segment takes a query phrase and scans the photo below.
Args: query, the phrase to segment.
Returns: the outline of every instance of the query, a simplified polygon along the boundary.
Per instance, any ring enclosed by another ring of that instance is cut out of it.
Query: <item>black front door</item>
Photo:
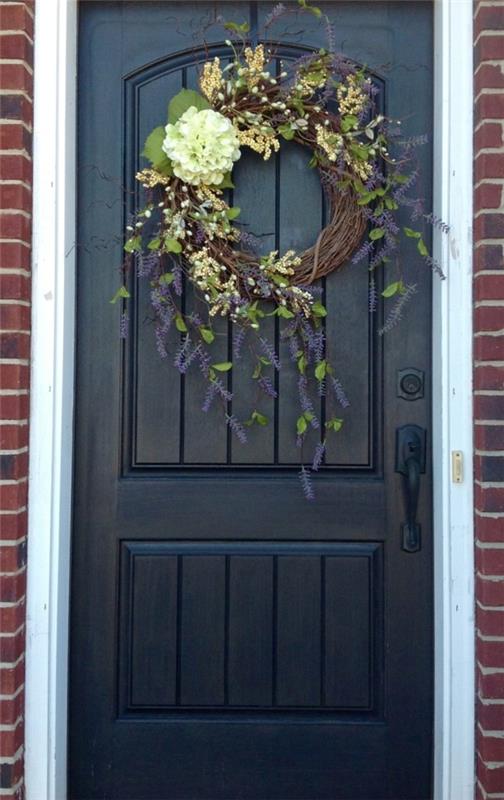
[[[157,355],[144,283],[132,281],[133,312],[128,340],[118,338],[118,308],[108,303],[117,286],[123,226],[145,135],[165,118],[167,101],[183,86],[195,87],[201,29],[209,46],[222,47],[222,31],[206,25],[216,14],[260,26],[272,3],[132,2],[84,2],[80,3],[78,316],[70,718],[70,798],[129,800],[426,800],[431,797],[432,727],[432,549],[430,475],[430,279],[413,257],[404,267],[418,290],[400,325],[380,337],[384,308],[369,313],[367,265],[348,265],[323,283],[331,357],[350,400],[342,430],[334,437],[316,483],[317,501],[307,502],[300,491],[294,429],[296,373],[287,357],[278,377],[279,397],[267,411],[274,425],[252,431],[248,446],[233,442],[219,415],[200,413],[203,386],[196,372],[181,376]],[[384,112],[404,119],[405,136],[431,132],[432,23],[430,2],[370,2],[323,3],[334,23],[338,49],[373,70]],[[302,248],[314,241],[327,214],[317,174],[307,167],[308,154],[286,144],[271,162],[245,155],[236,166],[235,202],[266,249]],[[413,553],[404,550],[400,524],[404,521],[403,476],[395,471],[396,430],[409,423],[427,430],[427,463],[420,490],[421,549]],[[289,21],[290,54],[326,44],[316,19],[304,16],[302,25]],[[252,368],[244,356],[233,376],[233,413],[242,418]],[[399,372],[412,367],[426,374],[423,397],[403,391]],[[421,193],[430,197],[429,145],[423,150]],[[224,361],[232,349],[231,333],[225,324],[220,338]],[[321,398],[321,415],[335,414],[330,398]],[[272,320],[271,339],[280,338]]]

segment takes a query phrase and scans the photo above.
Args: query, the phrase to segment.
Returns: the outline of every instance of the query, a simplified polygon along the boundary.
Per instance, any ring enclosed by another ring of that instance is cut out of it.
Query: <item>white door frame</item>
[[[53,0],[38,3],[36,11],[35,64],[33,301],[27,617],[26,726],[26,783],[28,800],[66,800],[68,645],[74,367],[75,261],[75,232],[77,0]],[[474,623],[472,448],[472,80],[472,0],[435,0],[435,213],[452,225],[451,239],[435,235],[434,250],[449,276],[445,282],[434,280],[433,393],[435,584],[435,800],[472,800],[474,789]],[[464,452],[465,480],[457,485],[451,481],[450,455],[454,449]]]

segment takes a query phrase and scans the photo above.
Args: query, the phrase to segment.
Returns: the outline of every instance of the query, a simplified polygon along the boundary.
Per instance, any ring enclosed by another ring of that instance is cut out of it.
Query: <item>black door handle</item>
[[[421,548],[421,525],[416,521],[420,486],[420,476],[425,470],[425,450],[426,434],[425,430],[415,425],[407,425],[396,430],[396,472],[401,473],[404,477],[403,483],[406,509],[406,521],[401,525],[402,539],[402,548],[407,552],[418,552]]]

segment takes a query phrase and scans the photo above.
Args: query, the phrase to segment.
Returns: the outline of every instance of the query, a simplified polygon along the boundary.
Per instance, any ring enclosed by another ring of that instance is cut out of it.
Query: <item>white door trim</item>
[[[26,719],[26,800],[66,800],[68,644],[73,414],[75,279],[75,232],[77,0],[54,0],[36,6],[35,52],[33,303],[27,623]],[[452,224],[451,238],[435,235],[434,252],[450,276],[445,282],[434,280],[433,371],[433,416],[435,575],[435,800],[473,800],[474,786],[474,624],[472,452],[472,78],[472,0],[435,0],[435,213]],[[450,451],[462,450],[465,458],[465,477],[461,484],[451,483]]]

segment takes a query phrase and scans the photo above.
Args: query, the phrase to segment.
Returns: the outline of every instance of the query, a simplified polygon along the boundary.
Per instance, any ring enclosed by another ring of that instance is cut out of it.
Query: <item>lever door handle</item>
[[[426,434],[425,430],[415,425],[407,425],[398,429],[396,435],[396,471],[404,476],[403,484],[405,500],[406,520],[401,526],[402,538],[402,548],[407,552],[418,552],[421,548],[421,525],[416,521],[420,486],[420,476],[425,470],[425,450]]]

